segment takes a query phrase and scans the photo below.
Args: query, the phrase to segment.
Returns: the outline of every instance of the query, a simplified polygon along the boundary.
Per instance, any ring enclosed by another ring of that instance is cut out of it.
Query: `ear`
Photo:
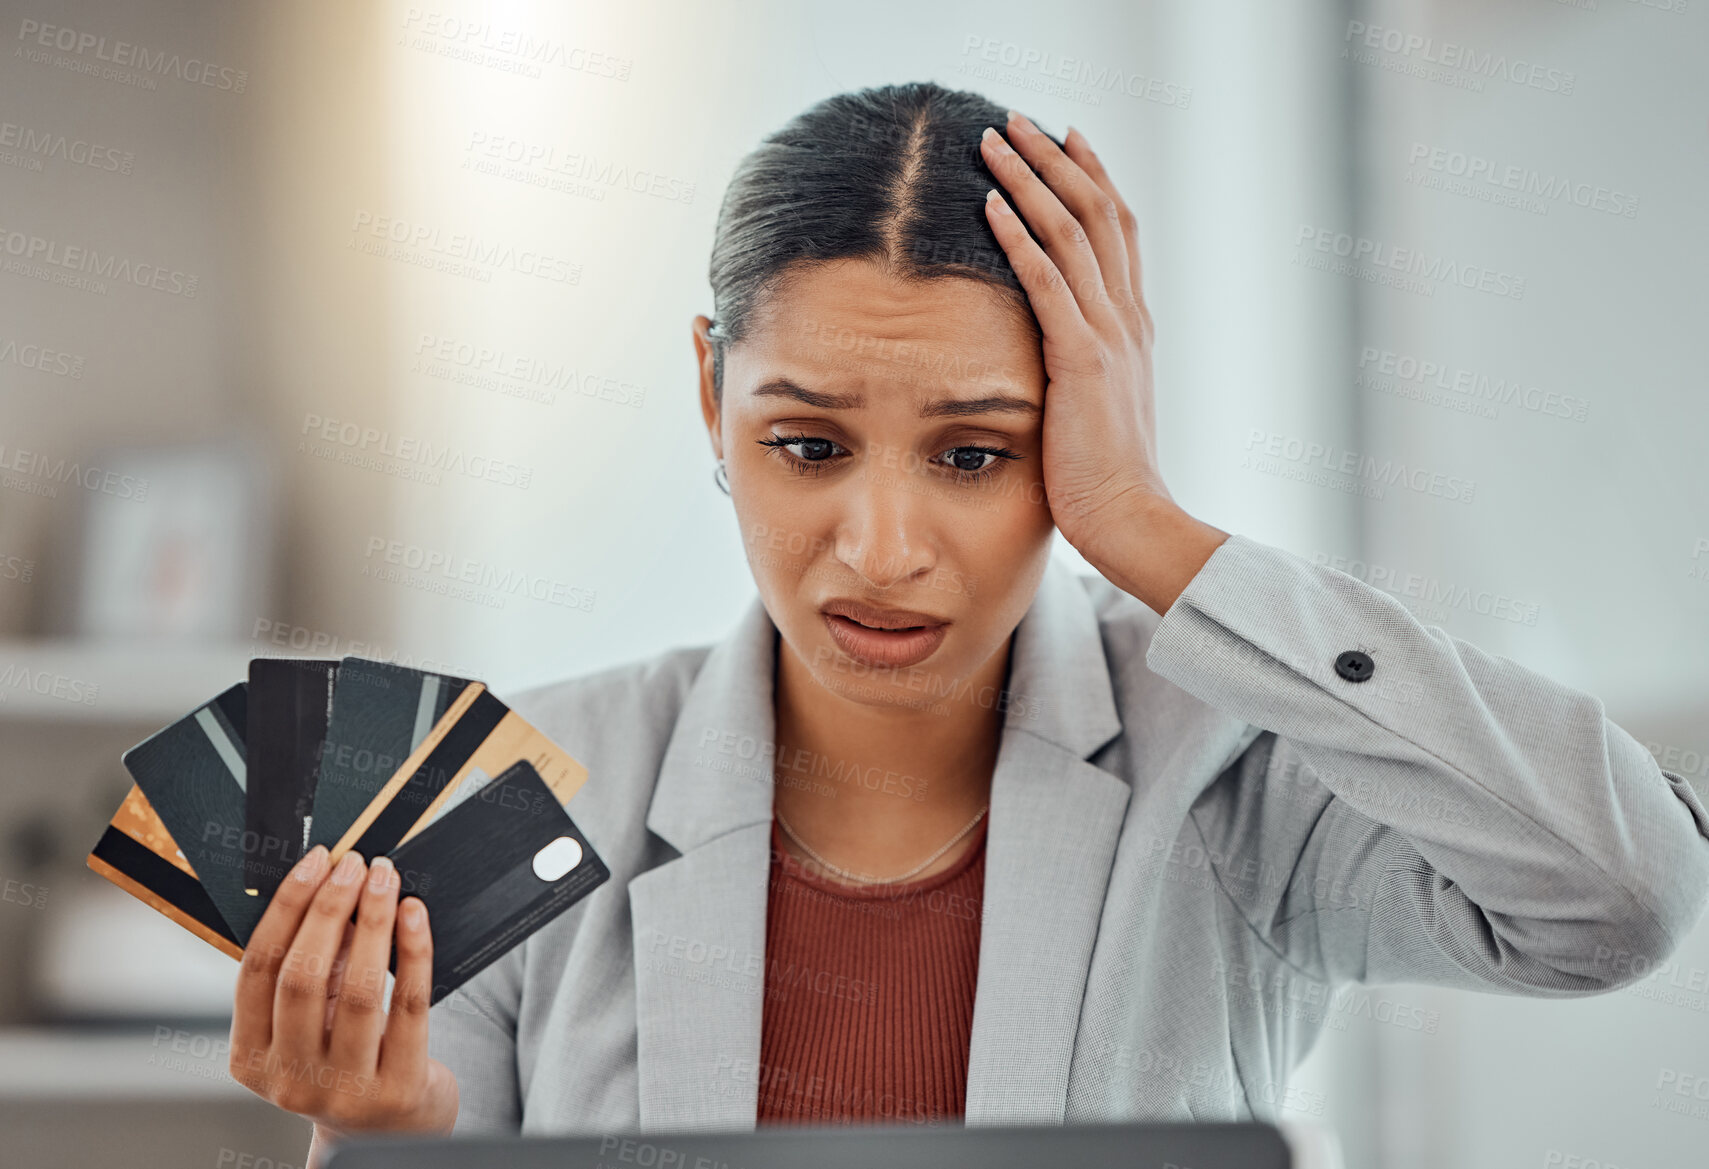
[[[713,342],[707,332],[712,320],[703,314],[697,314],[692,321],[693,342],[699,374],[701,408],[715,458],[723,458],[721,430],[721,413],[714,391],[714,369]]]

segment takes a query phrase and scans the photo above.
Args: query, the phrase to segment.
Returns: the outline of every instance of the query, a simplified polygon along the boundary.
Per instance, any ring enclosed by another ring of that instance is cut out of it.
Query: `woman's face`
[[[899,282],[869,261],[843,261],[798,273],[767,301],[748,337],[725,348],[721,405],[714,403],[706,316],[694,322],[705,416],[716,454],[725,459],[730,491],[760,596],[787,646],[823,687],[864,704],[924,708],[967,693],[969,681],[1001,685],[1002,650],[1032,601],[1048,559],[1053,525],[1044,494],[1040,458],[1045,371],[1036,332],[989,286],[964,278]]]

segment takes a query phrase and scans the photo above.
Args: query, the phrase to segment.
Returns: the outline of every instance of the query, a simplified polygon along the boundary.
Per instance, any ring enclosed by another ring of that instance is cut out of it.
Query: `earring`
[[[728,496],[730,494],[725,466],[725,460],[721,458],[717,462],[713,475],[715,484]]]

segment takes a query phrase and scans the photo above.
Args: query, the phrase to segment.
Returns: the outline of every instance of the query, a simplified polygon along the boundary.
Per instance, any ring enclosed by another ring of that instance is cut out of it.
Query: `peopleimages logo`
[[[50,498],[56,497],[59,484],[74,484],[87,490],[129,500],[146,501],[150,481],[145,477],[122,474],[91,465],[86,467],[76,461],[0,444],[0,486]]]
[[[287,647],[306,656],[319,658],[353,656],[418,670],[471,678],[476,672],[469,666],[409,654],[365,639],[354,639],[292,623],[257,616],[250,635],[252,656],[282,656],[271,653],[270,647]]]
[[[399,574],[385,571],[386,565],[420,574],[426,579],[441,577],[446,581],[487,591],[499,603],[491,607],[503,607],[503,596],[521,594],[542,602],[591,612],[596,596],[595,592],[560,580],[451,554],[447,552],[374,535],[366,542],[365,557],[369,562],[380,560],[380,565],[365,565],[359,575],[402,583],[412,582],[398,579]]]
[[[463,232],[445,232],[437,226],[415,223],[393,216],[357,210],[352,223],[352,246],[361,245],[363,235],[386,242],[381,245],[361,247],[365,251],[404,261],[437,266],[433,261],[463,262],[445,269],[459,274],[491,276],[487,269],[498,269],[559,283],[580,284],[581,265],[537,250],[491,240]],[[396,245],[399,250],[388,250],[385,245]]]
[[[1002,66],[1020,75],[1026,82],[1037,81],[1046,83],[1045,88],[1033,84],[1027,87],[1061,96],[1070,96],[1049,84],[1059,82],[1095,99],[1103,93],[1119,92],[1131,97],[1181,109],[1189,108],[1193,87],[1122,68],[969,32],[964,39],[958,72],[973,73],[966,58],[974,56],[989,66]]]
[[[1450,391],[1467,399],[1495,405],[1505,405],[1539,414],[1580,422],[1588,420],[1588,403],[1583,399],[1525,384],[1519,378],[1499,378],[1464,368],[1372,346],[1362,347],[1358,364],[1360,386],[1388,391],[1398,382]]]
[[[523,28],[499,26],[487,21],[411,6],[404,21],[405,32],[398,42],[411,48],[535,78],[542,76],[542,66],[549,65],[588,75],[628,81],[634,60],[537,35]]]
[[[197,295],[199,283],[197,275],[121,256],[78,244],[71,244],[0,226],[0,270],[80,287],[100,293],[105,293],[104,279],[129,284],[191,299]]]
[[[1325,566],[1344,573],[1402,599],[1412,599],[1438,609],[1459,609],[1527,626],[1536,626],[1540,612],[1540,605],[1523,601],[1492,590],[1473,587],[1414,572],[1404,572],[1382,565],[1316,551],[1310,559],[1314,565]]]
[[[25,44],[58,51],[76,57],[88,57],[120,68],[163,77],[174,77],[185,82],[241,94],[247,89],[248,71],[219,65],[193,57],[153,50],[146,47],[69,28],[25,18],[21,22],[17,40]],[[26,55],[21,45],[17,55]]]
[[[696,195],[697,183],[587,152],[562,150],[557,146],[479,130],[472,132],[462,167],[572,194],[584,194],[601,201],[607,188],[620,188],[670,202],[692,203]]]
[[[615,404],[637,408],[644,406],[646,387],[584,369],[579,369],[567,361],[547,359],[423,331],[418,334],[411,371],[427,376],[488,390],[507,396],[555,404],[557,392],[608,401]]]
[[[1638,196],[1586,182],[1576,182],[1561,174],[1549,175],[1531,168],[1416,141],[1410,147],[1408,165],[1474,185],[1551,202],[1565,201],[1575,206],[1631,219],[1636,216],[1639,204]],[[1539,205],[1545,215],[1549,209],[1546,202]],[[1464,193],[1451,186],[1443,188],[1455,193]],[[1431,185],[1415,179],[1421,185]]]
[[[1422,249],[1399,247],[1377,240],[1302,223],[1296,235],[1296,249],[1303,249],[1309,245],[1313,250],[1347,260],[1340,273],[1383,283],[1396,283],[1412,291],[1434,292],[1434,284],[1450,284],[1504,298],[1523,299],[1526,281],[1524,277],[1475,264],[1467,264],[1440,254],[1432,255]],[[1431,282],[1412,288],[1420,283],[1413,276]]]
[[[1377,489],[1376,498],[1381,498],[1381,487],[1396,486],[1457,502],[1472,503],[1476,481],[1447,475],[1419,467],[1410,467],[1403,461],[1338,448],[1334,445],[1250,428],[1246,447],[1250,468],[1272,473],[1277,460],[1342,476]]]
[[[11,338],[0,338],[0,364],[11,364],[49,374],[78,380],[82,378],[86,360],[84,356],[72,354],[35,344],[19,342]]]
[[[135,157],[132,152],[47,130],[6,121],[0,125],[0,164],[41,160],[57,160],[97,170],[131,175]]]
[[[52,697],[75,704],[94,705],[99,697],[99,685],[50,672],[29,669],[25,666],[13,663],[0,670],[0,701],[11,691],[27,691],[43,697]]]
[[[532,481],[532,467],[501,458],[473,452],[451,444],[436,444],[431,440],[310,413],[305,414],[298,444],[299,452],[367,469],[437,484],[441,473],[449,472],[506,486],[527,489]]]
[[[1573,73],[1501,54],[1427,36],[1350,20],[1343,37],[1346,43],[1376,50],[1404,59],[1405,63],[1455,70],[1480,78],[1498,80],[1568,96],[1572,95],[1576,80]]]

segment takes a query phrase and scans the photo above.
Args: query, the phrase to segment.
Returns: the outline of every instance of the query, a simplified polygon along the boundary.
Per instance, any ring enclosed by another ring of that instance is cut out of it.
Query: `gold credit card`
[[[133,786],[87,859],[88,868],[233,959],[241,958],[243,950],[188,862],[139,787]]]

